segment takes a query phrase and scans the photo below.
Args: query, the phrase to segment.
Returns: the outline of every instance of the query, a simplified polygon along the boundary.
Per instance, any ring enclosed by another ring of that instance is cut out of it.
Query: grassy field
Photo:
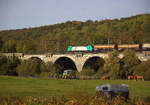
[[[48,96],[55,96],[57,97],[74,93],[79,94],[82,92],[85,92],[91,95],[95,94],[95,87],[101,84],[107,83],[118,84],[128,84],[130,87],[130,97],[137,96],[143,97],[148,96],[150,96],[150,81],[137,81],[117,80],[104,80],[106,81],[98,80],[70,80],[58,79],[60,80],[52,79],[47,79],[33,78],[15,77],[4,76],[0,76],[0,97],[7,96],[16,96],[20,97],[31,96],[35,97]]]

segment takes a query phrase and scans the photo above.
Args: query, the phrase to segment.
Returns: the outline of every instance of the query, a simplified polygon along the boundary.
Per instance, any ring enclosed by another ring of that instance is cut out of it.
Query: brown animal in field
[[[135,77],[137,82],[137,80],[140,80],[144,81],[144,79],[142,75],[136,75]]]
[[[133,75],[129,75],[128,78],[128,80],[134,80],[135,78],[135,76]]]
[[[108,76],[102,76],[101,80],[110,80],[110,77]]]

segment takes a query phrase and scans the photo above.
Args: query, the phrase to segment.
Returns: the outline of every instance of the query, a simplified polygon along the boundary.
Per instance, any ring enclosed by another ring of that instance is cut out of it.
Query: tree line
[[[32,28],[20,29],[14,30],[0,31],[0,52],[6,52],[13,53],[15,52],[28,54],[37,53],[55,52],[66,51],[68,45],[88,45],[103,44],[107,44],[108,42],[113,44],[140,43],[140,44],[145,43],[149,43],[150,41],[150,14],[142,14],[140,15],[134,16],[127,18],[115,19],[111,20],[109,19],[105,19],[100,21],[96,21],[88,20],[86,22],[78,21],[68,21],[64,23],[57,24]]]
[[[107,59],[106,60],[104,64],[102,66],[102,62],[100,60],[96,62],[92,62],[94,63],[94,66],[88,65],[90,66],[85,67],[81,72],[74,71],[76,76],[90,76],[101,77],[105,75],[109,76],[113,79],[127,79],[128,75],[143,75],[145,80],[150,80],[150,74],[149,76],[150,70],[150,60],[142,62],[139,60],[135,54],[135,52],[131,50],[126,50],[123,52],[124,56],[122,59],[119,59],[118,55],[119,55],[118,51],[114,50],[115,51],[109,52],[109,58]],[[0,75],[18,76],[33,77],[48,77],[55,78],[59,77],[61,78],[63,71],[63,70],[60,66],[60,65],[53,64],[52,62],[48,62],[46,63],[40,60],[41,59],[34,58],[26,60],[20,61],[16,56],[8,58],[4,56],[0,56]],[[96,66],[96,70],[95,68]]]
[[[12,57],[8,57],[8,58],[5,56],[0,56],[0,75],[16,76],[34,77],[49,77],[50,75],[54,75],[56,74],[58,70],[57,69],[52,62],[50,62],[44,63],[44,62],[40,60],[42,59],[34,58],[33,58],[26,60],[21,61],[21,60],[14,56]]]

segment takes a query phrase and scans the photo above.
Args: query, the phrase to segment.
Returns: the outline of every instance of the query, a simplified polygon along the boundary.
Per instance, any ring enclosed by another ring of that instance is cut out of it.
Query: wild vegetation
[[[18,74],[16,69],[17,67],[21,62],[17,57],[8,58],[5,56],[0,56],[0,75],[8,75],[13,76],[11,75],[15,76],[19,75]]]
[[[107,100],[107,99],[103,97],[89,96],[85,93],[82,94],[78,95],[74,95],[74,94],[70,96],[66,97],[59,98],[53,97],[43,97],[39,98],[31,97],[32,96],[28,97],[27,97],[23,99],[18,97],[4,97],[0,99],[0,104],[3,105],[11,105],[9,104],[14,105],[148,105],[150,104],[149,97],[143,99],[139,98],[138,97],[133,100],[131,100],[127,102],[121,97],[119,97],[119,96],[111,100]]]
[[[0,52],[10,52],[8,53],[14,52],[31,53],[29,54],[36,53],[41,53],[61,51],[66,51],[68,45],[82,45],[107,44],[109,40],[109,42],[114,44],[119,43],[119,44],[124,43],[149,43],[150,41],[150,14],[140,14],[142,15],[133,16],[128,18],[114,19],[113,20],[107,19],[99,21],[97,21],[87,20],[86,22],[76,21],[66,21],[68,22],[53,25],[43,26],[35,28],[21,29],[13,30],[1,31],[0,34]]]

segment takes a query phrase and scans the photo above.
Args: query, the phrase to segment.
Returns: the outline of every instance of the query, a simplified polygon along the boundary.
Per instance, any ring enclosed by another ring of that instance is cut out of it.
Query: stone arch
[[[31,59],[37,59],[41,61],[42,62],[44,61],[39,57],[29,57],[28,60]]]
[[[96,56],[92,56],[88,58],[87,58],[84,63],[82,69],[87,68],[85,67],[90,67],[90,68],[95,70],[97,72],[99,68],[104,66],[105,61],[102,57]]]
[[[74,63],[74,59],[73,61],[70,57],[66,56],[62,56],[58,58],[54,61],[54,65],[61,67],[59,68],[61,71],[65,71],[63,70],[69,69],[77,71],[77,67],[75,61]]]
[[[58,55],[60,56],[55,56],[52,61],[54,64],[58,59],[63,58],[65,57],[71,59],[75,64],[75,60],[72,56],[64,55]]]
[[[34,60],[32,59],[36,60],[39,64],[44,64],[45,63],[44,60],[43,60],[39,57],[30,57],[26,60]]]

